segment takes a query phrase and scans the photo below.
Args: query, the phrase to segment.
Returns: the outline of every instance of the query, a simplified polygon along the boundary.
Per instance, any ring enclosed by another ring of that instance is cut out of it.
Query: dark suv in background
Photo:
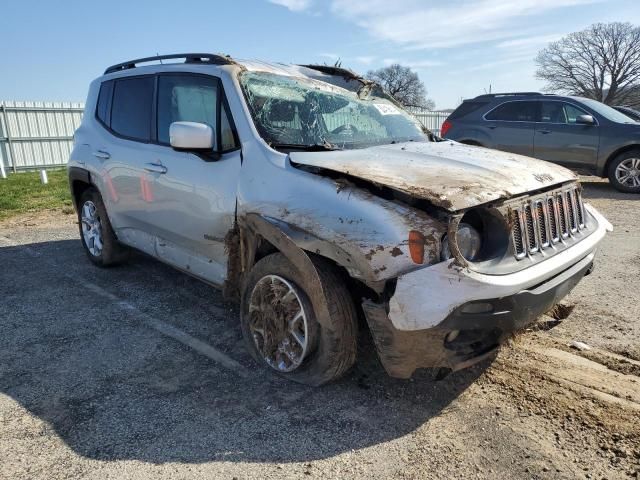
[[[441,133],[443,137],[467,144],[482,146],[534,157],[563,165],[581,173],[608,177],[615,188],[624,192],[640,193],[640,124],[624,114],[602,103],[587,98],[555,95],[528,92],[524,93],[502,93],[482,95],[463,102],[443,123]]]

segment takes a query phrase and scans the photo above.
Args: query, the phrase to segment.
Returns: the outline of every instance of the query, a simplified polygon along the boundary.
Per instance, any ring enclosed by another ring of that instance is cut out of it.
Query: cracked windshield
[[[374,93],[368,93],[366,98],[359,98],[358,93],[323,82],[268,73],[248,72],[241,75],[241,83],[250,108],[253,119],[261,136],[274,148],[327,149],[351,149],[409,141],[427,141],[419,123],[414,118],[391,101]]]

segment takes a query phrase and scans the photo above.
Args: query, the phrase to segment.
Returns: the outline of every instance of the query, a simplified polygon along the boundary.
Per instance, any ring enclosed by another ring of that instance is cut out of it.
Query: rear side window
[[[154,79],[151,75],[146,77],[135,77],[115,80],[111,112],[111,129],[116,133],[130,139],[147,142],[151,140],[151,119]]]
[[[489,102],[469,101],[465,101],[449,115],[449,119],[453,120],[455,119],[464,117],[472,113],[489,104]]]
[[[102,82],[100,89],[97,105],[96,114],[97,118],[106,126],[109,126],[110,122],[110,109],[113,90],[113,81]]]
[[[486,120],[505,121],[535,122],[536,118],[537,102],[531,101],[515,101],[511,102],[507,102],[497,107],[485,116]]]

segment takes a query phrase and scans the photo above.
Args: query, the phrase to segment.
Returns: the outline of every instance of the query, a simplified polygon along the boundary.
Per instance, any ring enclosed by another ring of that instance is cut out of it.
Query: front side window
[[[239,79],[254,122],[260,135],[273,147],[292,148],[300,147],[357,148],[408,141],[427,141],[418,121],[380,92],[358,93],[324,82],[307,78],[286,76],[263,72],[244,72]]]
[[[535,122],[537,106],[537,102],[531,101],[514,101],[510,102],[507,102],[497,107],[484,116],[487,120],[498,121],[529,122]]]
[[[154,85],[154,78],[150,76],[119,79],[115,80],[111,112],[111,128],[115,133],[131,139],[147,142],[151,140],[151,113]]]
[[[218,142],[220,142],[220,150],[225,151],[235,148],[235,139],[227,111],[220,97],[222,95],[218,81],[215,77],[210,77],[184,74],[186,75],[160,75],[158,85],[157,126],[158,143],[170,144],[169,131],[172,122],[185,121],[201,123],[208,125],[216,132],[220,121],[220,138],[214,134],[214,149],[218,150]],[[218,108],[222,109],[219,118],[218,114]]]
[[[543,101],[541,104],[540,121],[543,123],[568,124],[576,124],[579,116],[589,114],[586,112],[573,105],[559,101]]]

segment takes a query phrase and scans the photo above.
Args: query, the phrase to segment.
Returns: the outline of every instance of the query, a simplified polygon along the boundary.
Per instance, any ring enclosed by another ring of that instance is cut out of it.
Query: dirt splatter
[[[372,248],[365,256],[368,260],[371,260],[375,254],[379,252],[384,251],[384,246],[380,245],[379,245],[375,247],[375,249]]]
[[[240,241],[240,233],[236,224],[232,229],[227,232],[224,241],[224,247],[228,257],[228,275],[223,287],[223,295],[225,299],[232,300],[238,300],[240,296],[240,279],[242,275],[241,248]]]

